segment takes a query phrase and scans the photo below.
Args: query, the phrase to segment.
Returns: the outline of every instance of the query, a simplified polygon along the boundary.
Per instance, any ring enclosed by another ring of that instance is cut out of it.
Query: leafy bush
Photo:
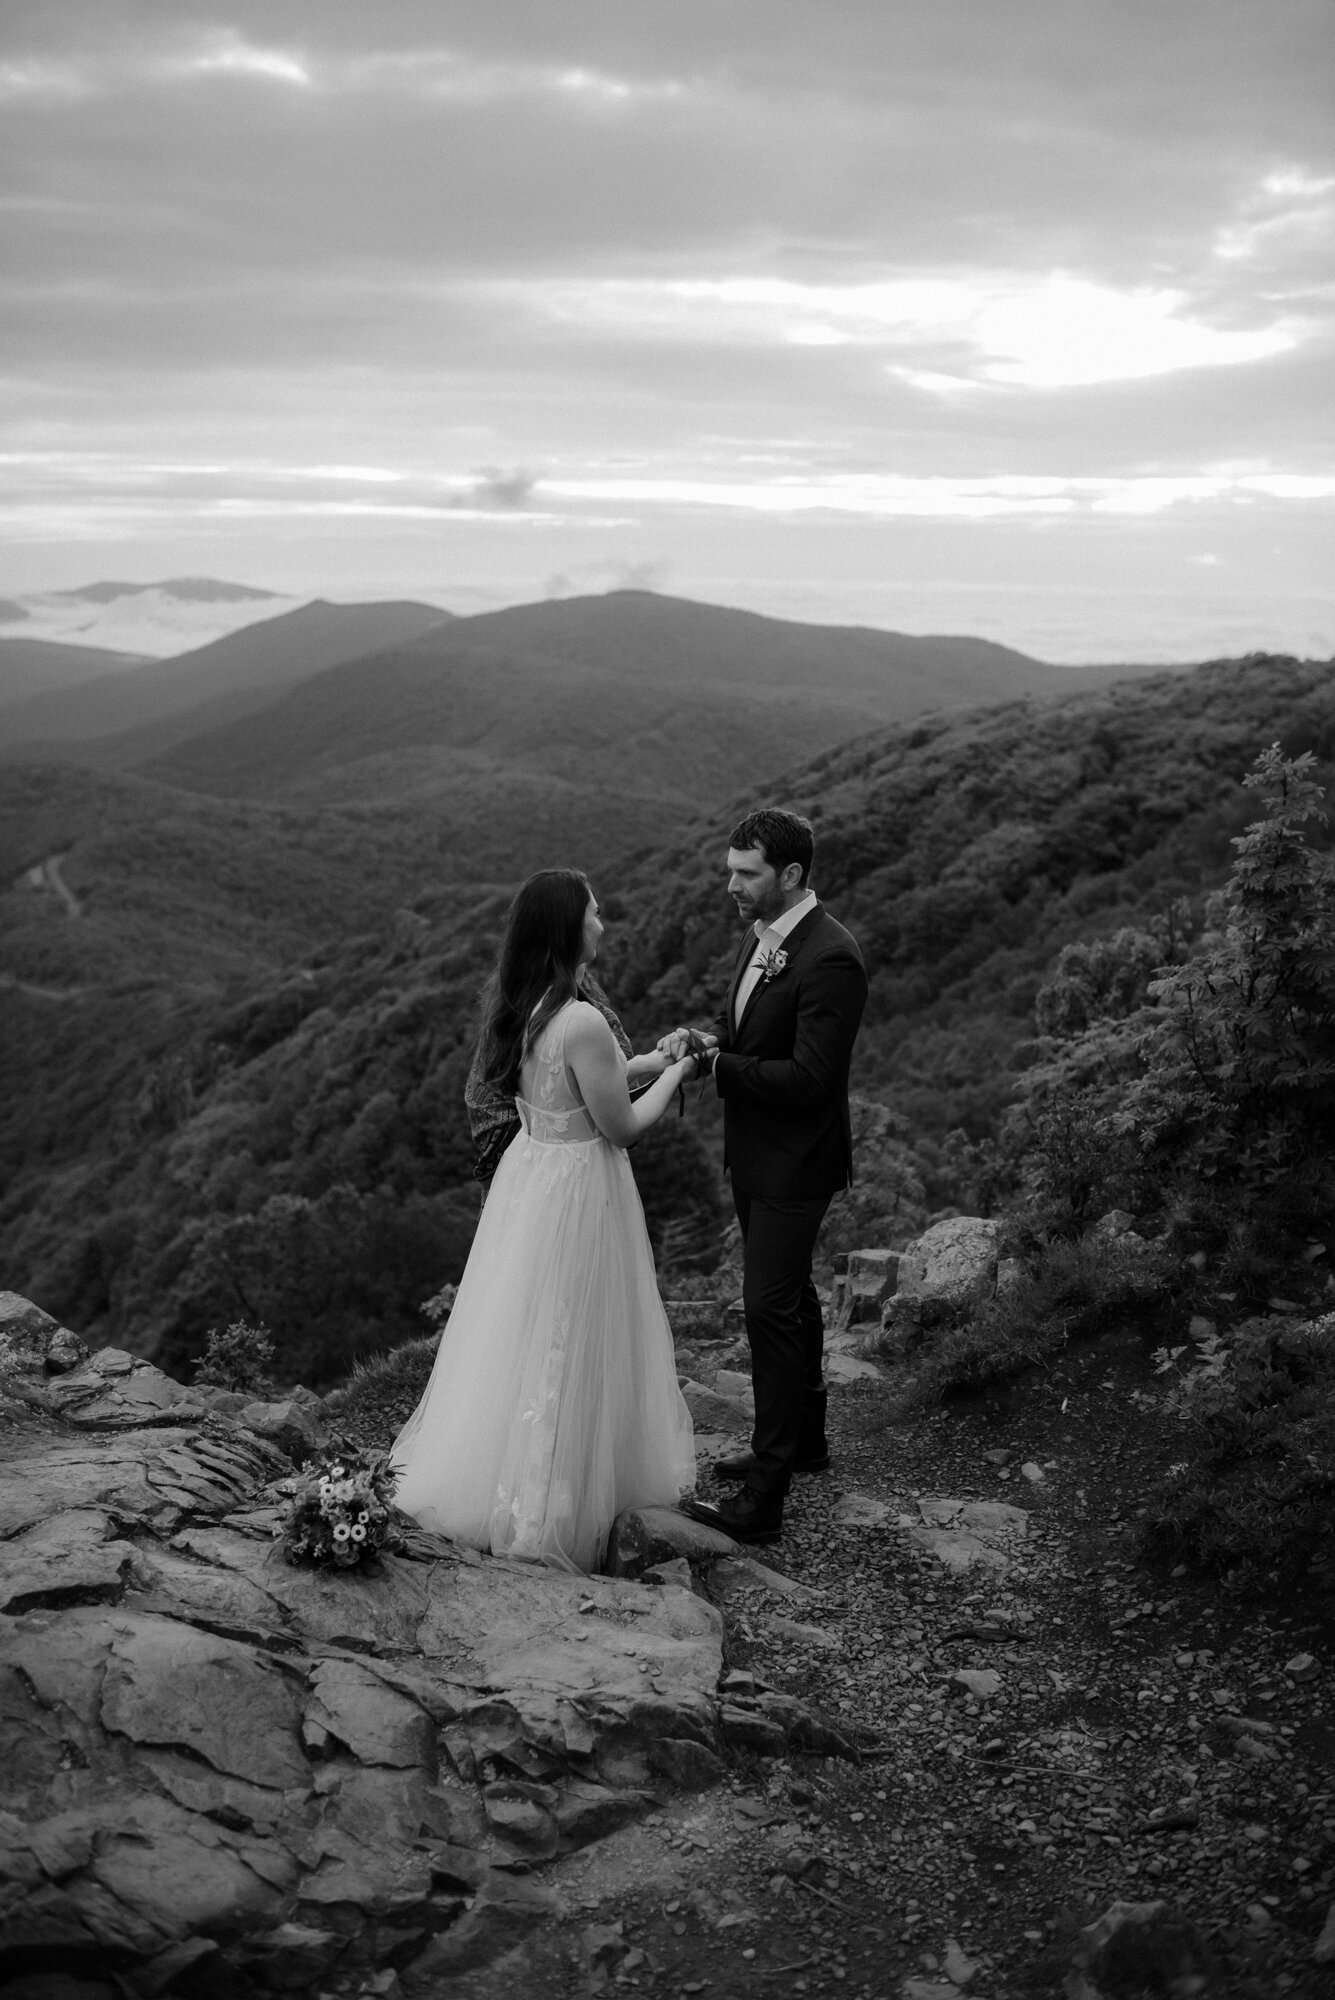
[[[1335,1546],[1335,1312],[1311,1320],[1252,1319],[1202,1342],[1194,1364],[1183,1365],[1184,1348],[1160,1351],[1160,1367],[1180,1377],[1170,1402],[1183,1422],[1183,1457],[1169,1468],[1150,1500],[1149,1546],[1166,1555],[1191,1558],[1243,1585],[1289,1586]]]
[[[1290,760],[1273,744],[1244,783],[1261,791],[1269,811],[1235,842],[1238,856],[1201,950],[1150,988],[1161,1015],[1144,1046],[1144,1074],[1129,1095],[1127,1109],[1149,1171],[1173,1190],[1178,1218],[1221,1238],[1237,1216],[1274,1231],[1277,1247],[1286,1252],[1295,1236],[1322,1229],[1335,1199],[1335,1159],[1329,1137],[1335,1117],[1335,870],[1308,842],[1307,822],[1326,823],[1309,753]]]
[[[899,1392],[904,1409],[936,1403],[951,1392],[1003,1381],[1057,1356],[1070,1341],[1171,1307],[1180,1281],[1180,1266],[1159,1247],[1133,1234],[1106,1237],[1091,1234],[1076,1240],[1058,1239],[1044,1246],[1032,1268],[1019,1273],[983,1306],[944,1312],[924,1333],[913,1357],[914,1373]]]
[[[1007,1133],[1022,1160],[1033,1219],[1047,1229],[1078,1229],[1111,1204],[1164,1215],[1179,1248],[1204,1247],[1231,1258],[1230,1272],[1251,1296],[1265,1296],[1303,1238],[1319,1233],[1335,1199],[1335,1157],[1328,1139],[1335,1113],[1335,872],[1310,843],[1308,826],[1325,824],[1309,753],[1290,760],[1276,744],[1262,754],[1244,784],[1262,792],[1268,811],[1235,840],[1236,855],[1229,881],[1207,910],[1207,928],[1196,941],[1177,911],[1147,931],[1122,930],[1096,944],[1068,946],[1036,1005],[1041,1037]]]
[[[236,1392],[250,1393],[259,1398],[273,1395],[274,1385],[269,1372],[274,1360],[274,1342],[267,1325],[250,1325],[237,1319],[225,1328],[211,1328],[207,1336],[204,1353],[194,1370],[194,1382]]]

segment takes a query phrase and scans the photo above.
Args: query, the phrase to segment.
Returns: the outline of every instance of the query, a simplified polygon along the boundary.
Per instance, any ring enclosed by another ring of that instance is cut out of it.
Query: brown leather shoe
[[[748,1451],[718,1459],[713,1468],[714,1477],[727,1480],[745,1479],[757,1470],[757,1462],[754,1453]],[[814,1474],[828,1470],[831,1462],[829,1450],[826,1446],[818,1453],[800,1457],[794,1463],[792,1469],[795,1474]]]
[[[783,1503],[781,1498],[767,1496],[744,1488],[741,1492],[715,1503],[686,1500],[680,1509],[691,1518],[715,1529],[741,1543],[755,1544],[776,1542],[781,1536]]]

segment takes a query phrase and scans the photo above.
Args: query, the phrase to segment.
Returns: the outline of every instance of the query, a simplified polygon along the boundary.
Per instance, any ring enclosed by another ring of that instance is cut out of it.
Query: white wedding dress
[[[523,1065],[519,1103],[522,1126],[497,1168],[426,1391],[395,1442],[391,1459],[401,1470],[395,1503],[424,1527],[482,1549],[587,1572],[599,1562],[614,1517],[627,1506],[671,1505],[696,1482],[692,1422],[678,1388],[671,1332],[659,1295],[643,1211],[626,1152],[599,1134],[564,1063],[565,1031],[582,1001],[572,1001],[546,1025]]]

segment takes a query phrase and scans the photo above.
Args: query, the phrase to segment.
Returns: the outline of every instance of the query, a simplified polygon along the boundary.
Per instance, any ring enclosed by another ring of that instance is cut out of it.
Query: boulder
[[[896,1297],[944,1305],[970,1304],[993,1296],[996,1287],[998,1226],[994,1220],[975,1217],[953,1217],[933,1225],[901,1254],[898,1265]]]
[[[1206,1995],[1212,1981],[1206,1947],[1195,1925],[1163,1901],[1136,1903],[1119,1900],[1079,1934],[1065,1991],[1070,2000],[1116,2000],[1115,1996],[1145,1992],[1169,1994],[1180,2000]]]
[[[712,1386],[715,1393],[731,1402],[740,1403],[747,1415],[748,1423],[753,1423],[755,1410],[753,1380],[749,1369],[745,1370],[719,1367],[714,1374]]]
[[[727,1397],[688,1378],[681,1383],[681,1392],[697,1431],[719,1432],[733,1436],[749,1436],[754,1419],[754,1404],[748,1405],[739,1397]]]
[[[897,1290],[900,1253],[887,1249],[865,1249],[848,1251],[845,1270],[835,1281],[832,1303],[832,1319],[837,1327],[844,1328],[863,1322],[879,1322],[885,1303]]]
[[[1000,1693],[1003,1683],[1001,1674],[993,1669],[960,1669],[950,1677],[949,1690],[957,1695],[966,1695],[980,1702],[990,1701]]]
[[[615,1521],[609,1541],[606,1568],[613,1577],[640,1578],[648,1568],[680,1558],[708,1562],[737,1554],[737,1544],[731,1537],[670,1507],[650,1507],[625,1510]]]
[[[9,1372],[25,1375],[63,1374],[88,1359],[89,1349],[77,1336],[25,1297],[11,1291],[0,1291],[0,1373]]]
[[[319,1405],[291,1396],[274,1400],[245,1402],[237,1413],[237,1420],[248,1430],[272,1443],[295,1463],[303,1464],[318,1452],[328,1440],[328,1429],[319,1417]]]

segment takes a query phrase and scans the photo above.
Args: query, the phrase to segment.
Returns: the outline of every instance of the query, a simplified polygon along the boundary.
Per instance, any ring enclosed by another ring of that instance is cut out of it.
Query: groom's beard
[[[754,901],[734,898],[740,916],[749,923],[759,923],[763,926],[768,926],[784,913],[786,905],[780,893],[773,898]]]

